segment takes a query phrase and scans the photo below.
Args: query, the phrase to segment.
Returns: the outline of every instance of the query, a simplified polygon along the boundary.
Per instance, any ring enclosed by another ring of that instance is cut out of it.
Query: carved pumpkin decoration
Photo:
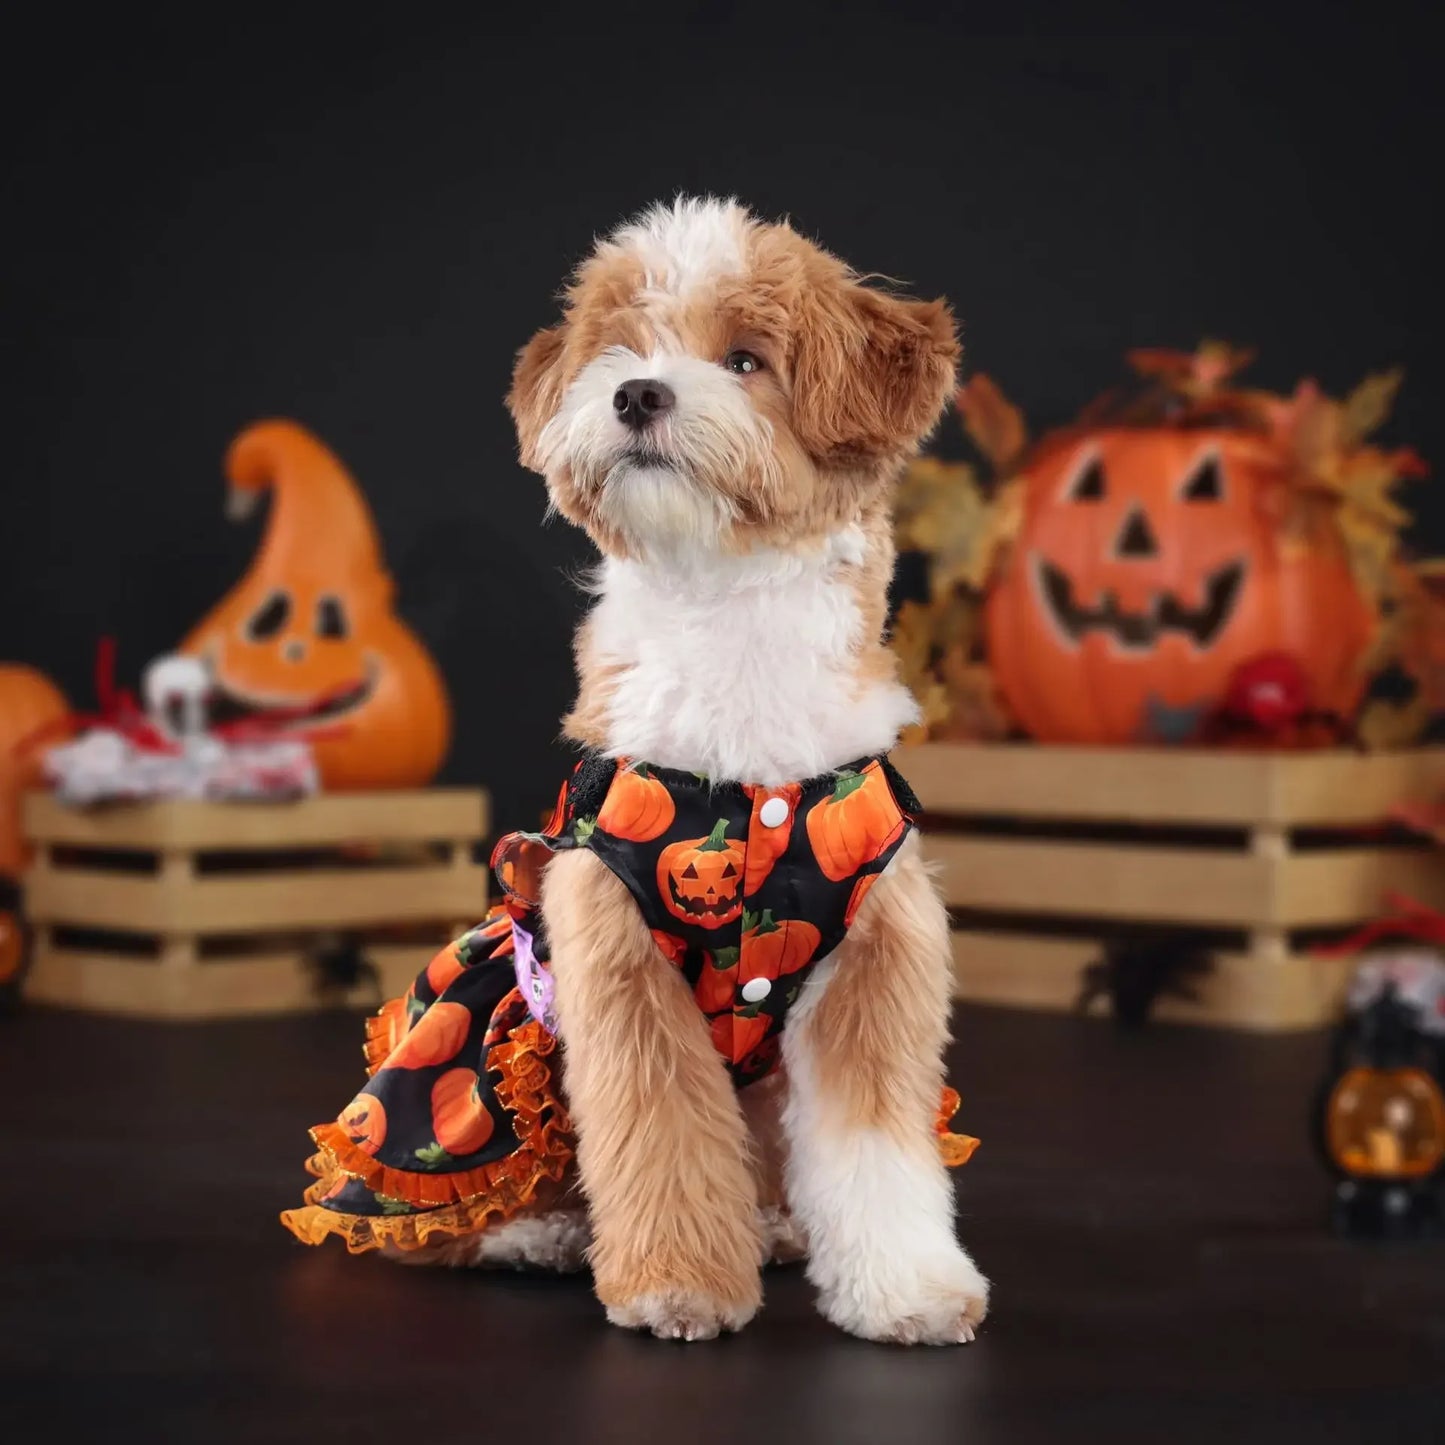
[[[989,590],[986,613],[989,660],[1009,707],[1030,735],[1044,741],[1099,743],[1187,740],[1224,700],[1238,668],[1265,654],[1284,654],[1298,663],[1313,711],[1347,718],[1364,690],[1362,660],[1374,633],[1374,617],[1352,575],[1342,533],[1326,505],[1282,515],[1290,477],[1287,454],[1268,437],[1238,430],[1162,426],[1085,428],[1043,441],[1018,474],[1024,514],[1012,548]]]
[[[644,763],[633,767],[619,768],[596,820],[596,826],[614,837],[637,842],[650,841],[660,836],[674,820],[675,804],[666,786],[652,775]]]
[[[445,685],[424,647],[392,611],[393,584],[385,569],[373,520],[352,478],[322,443],[292,421],[269,421],[253,426],[235,440],[225,462],[235,508],[244,514],[269,490],[273,498],[263,543],[246,575],[184,642],[182,650],[205,659],[213,680],[215,713],[225,719],[251,717],[321,731],[313,744],[323,783],[333,789],[419,786],[432,779],[449,745],[450,719]]]
[[[744,843],[726,838],[728,823],[721,818],[708,837],[677,842],[662,850],[657,867],[658,889],[666,907],[675,916],[706,929],[720,928],[738,918],[743,909],[742,876],[745,863]]]
[[[353,1145],[367,1154],[375,1155],[384,1143],[387,1130],[387,1117],[385,1108],[379,1098],[367,1093],[359,1093],[338,1116],[338,1124]]]
[[[1355,1178],[1422,1178],[1434,1173],[1445,1161],[1445,1099],[1437,1082],[1421,1068],[1380,1069],[1356,1066],[1342,1075],[1332,1088],[1325,1110],[1326,1140],[1330,1156],[1341,1171]]]
[[[478,1075],[471,1069],[458,1068],[445,1072],[433,1086],[431,1094],[432,1121],[437,1142],[451,1155],[460,1157],[474,1153],[487,1143],[494,1131],[494,1122],[481,1097],[478,1085]]]
[[[908,822],[897,805],[879,764],[872,762],[860,772],[841,770],[834,792],[809,810],[805,827],[820,870],[832,881],[843,881],[878,856],[906,830]]]
[[[17,876],[30,861],[21,833],[21,799],[25,790],[40,784],[43,747],[19,751],[22,744],[53,728],[56,732],[46,737],[46,742],[64,741],[69,708],[61,691],[36,669],[16,664],[0,664],[0,875]]]

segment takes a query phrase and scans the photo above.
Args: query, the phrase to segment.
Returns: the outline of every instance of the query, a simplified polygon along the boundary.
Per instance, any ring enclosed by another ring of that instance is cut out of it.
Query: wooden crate
[[[1383,827],[1392,804],[1445,792],[1445,747],[1366,755],[1353,752],[1281,753],[931,743],[898,750],[895,758],[935,825],[926,838],[956,920],[955,957],[959,996],[983,1002],[1050,1009],[1070,1009],[1080,993],[1082,967],[1100,957],[1100,939],[1129,926],[1171,928],[1230,939],[1216,951],[1214,972],[1199,983],[1200,1003],[1161,999],[1159,1017],[1272,1030],[1314,1027],[1335,1015],[1353,960],[1318,958],[1310,942],[1341,934],[1377,915],[1389,888],[1445,907],[1445,864],[1440,850],[1418,846]]]
[[[26,881],[25,907],[35,927],[35,954],[25,993],[34,1000],[138,1017],[185,1019],[298,1012],[338,1002],[319,993],[309,961],[319,940],[336,933],[361,939],[379,973],[382,997],[400,992],[441,943],[481,917],[487,905],[488,870],[472,856],[488,825],[485,795],[476,790],[431,789],[418,791],[335,794],[282,803],[166,802],[77,810],[37,793],[24,802],[24,827],[37,855]],[[376,1001],[377,983],[364,982],[351,991],[350,1002]]]

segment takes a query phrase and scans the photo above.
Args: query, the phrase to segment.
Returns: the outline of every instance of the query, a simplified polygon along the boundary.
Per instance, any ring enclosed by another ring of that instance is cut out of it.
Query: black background
[[[11,371],[0,487],[0,656],[39,664],[86,705],[96,637],[119,638],[124,680],[177,641],[243,570],[258,533],[223,521],[219,460],[229,437],[258,415],[290,414],[321,434],[360,478],[378,517],[406,615],[440,658],[461,714],[447,777],[492,785],[502,818],[530,817],[550,796],[564,751],[552,740],[571,688],[568,642],[581,603],[568,578],[590,555],[584,537],[544,522],[542,485],[519,469],[502,398],[513,351],[553,315],[552,292],[595,234],[647,202],[682,190],[736,193],[764,215],[785,214],[851,261],[953,299],[964,324],[967,367],[988,370],[1040,425],[1061,421],[1118,375],[1125,349],[1221,337],[1260,348],[1254,380],[1284,389],[1306,373],[1337,393],[1369,371],[1404,364],[1408,383],[1388,436],[1445,459],[1436,224],[1441,105],[1426,6],[1194,7],[671,4],[593,7],[584,17],[542,4],[443,23],[402,7],[351,7],[327,21],[189,9],[190,21],[137,19],[99,29],[78,11],[8,37],[4,278]],[[1427,482],[1414,491],[1419,548],[1445,545],[1445,507]]]

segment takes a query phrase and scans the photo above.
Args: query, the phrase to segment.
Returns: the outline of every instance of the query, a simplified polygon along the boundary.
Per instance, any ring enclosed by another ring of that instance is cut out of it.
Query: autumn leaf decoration
[[[1253,352],[1206,340],[1193,352],[1140,349],[1127,354],[1136,381],[1085,406],[1075,425],[1188,425],[1239,428],[1271,439],[1282,455],[1281,484],[1266,502],[1283,537],[1306,534],[1325,520],[1338,525],[1354,575],[1381,623],[1365,667],[1371,676],[1402,673],[1410,685],[1404,701],[1368,701],[1357,720],[1358,739],[1368,747],[1400,747],[1418,740],[1432,717],[1445,712],[1445,559],[1412,563],[1401,540],[1412,519],[1396,498],[1400,486],[1429,472],[1413,450],[1378,446],[1369,440],[1388,419],[1403,376],[1399,370],[1368,376],[1343,399],[1329,398],[1313,380],[1302,380],[1288,396],[1240,386],[1235,377],[1253,360]],[[988,376],[976,375],[955,397],[960,418],[986,469],[924,456],[913,463],[903,477],[894,525],[897,548],[926,554],[928,566],[928,599],[903,603],[891,637],[903,679],[918,698],[924,721],[905,738],[995,739],[1006,735],[1010,726],[985,661],[982,620],[983,593],[1021,525],[1023,488],[1019,475],[1029,445],[1023,416]]]
[[[970,438],[987,465],[992,476],[987,486],[973,465],[919,457],[904,474],[895,511],[895,541],[899,550],[925,554],[928,566],[928,600],[903,602],[895,619],[891,644],[900,661],[900,674],[919,702],[923,722],[903,735],[906,742],[928,737],[989,740],[1005,737],[1011,727],[983,655],[982,601],[988,578],[1021,521],[1020,492],[1009,476],[1026,449],[1027,435],[1022,415],[988,377],[979,374],[957,393],[956,404]]]

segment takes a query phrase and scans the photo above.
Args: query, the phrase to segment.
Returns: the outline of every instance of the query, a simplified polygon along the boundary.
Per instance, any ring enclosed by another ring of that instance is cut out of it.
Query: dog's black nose
[[[623,383],[614,394],[613,403],[618,419],[633,429],[640,430],[656,417],[668,411],[675,404],[675,396],[671,388],[661,381],[650,379],[635,379]]]

